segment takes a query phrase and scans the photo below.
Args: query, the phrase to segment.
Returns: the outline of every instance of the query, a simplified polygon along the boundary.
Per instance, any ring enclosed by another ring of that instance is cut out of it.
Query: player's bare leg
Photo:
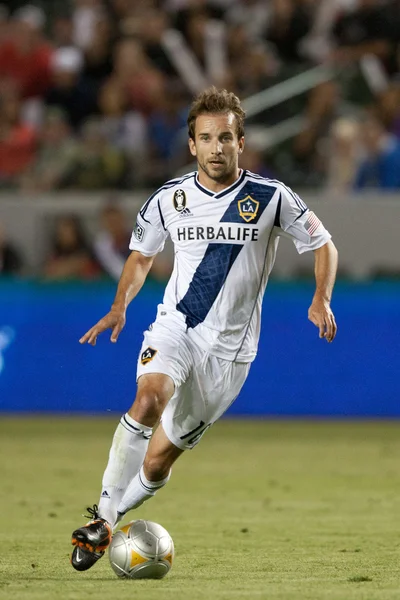
[[[147,426],[152,428],[158,421],[167,403],[175,391],[175,387],[172,379],[167,375],[159,373],[150,373],[140,377],[138,381],[138,387],[136,397],[134,403],[127,413],[134,419]]]
[[[184,451],[173,444],[167,436],[161,423],[160,424],[154,434],[149,446],[143,465],[143,468],[145,477],[151,481],[159,481],[169,475],[172,465]]]
[[[153,435],[149,445],[143,465],[138,473],[129,485],[118,507],[118,520],[122,518],[125,513],[130,510],[138,507],[145,501],[154,496],[156,492],[168,482],[170,475],[172,465],[183,452],[183,450],[174,445],[167,437],[161,423],[160,423]]]
[[[174,385],[172,380],[169,376],[161,374],[149,374],[140,377],[135,401],[130,410],[122,417],[114,435],[112,446],[110,451],[108,464],[103,476],[102,489],[99,506],[94,505],[90,512],[93,518],[89,523],[73,532],[72,537],[72,543],[75,547],[71,559],[72,566],[78,570],[87,570],[103,555],[111,540],[112,529],[117,523],[117,510],[126,489],[138,473],[143,463],[152,433],[154,425],[158,422],[165,407],[174,392]]]

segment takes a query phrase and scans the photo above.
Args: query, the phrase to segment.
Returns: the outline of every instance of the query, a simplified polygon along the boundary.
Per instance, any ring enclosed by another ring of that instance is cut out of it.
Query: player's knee
[[[138,393],[132,408],[132,416],[139,422],[145,424],[150,421],[157,421],[161,415],[161,414],[165,405],[164,397],[155,390],[146,389]]]
[[[161,456],[146,456],[143,466],[145,477],[150,481],[160,481],[168,477],[171,467],[168,460],[167,460]]]

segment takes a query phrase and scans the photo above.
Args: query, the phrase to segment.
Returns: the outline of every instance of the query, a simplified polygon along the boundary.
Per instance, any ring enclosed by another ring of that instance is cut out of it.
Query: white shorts
[[[165,313],[165,320],[159,315],[156,321],[144,334],[144,339],[138,360],[137,379],[147,373],[162,373],[170,376],[175,383],[175,392],[163,412],[161,421],[165,432],[172,443],[183,450],[193,448],[200,440],[205,431],[224,413],[237,397],[248,375],[251,364],[228,361],[209,354],[193,342],[182,325]]]

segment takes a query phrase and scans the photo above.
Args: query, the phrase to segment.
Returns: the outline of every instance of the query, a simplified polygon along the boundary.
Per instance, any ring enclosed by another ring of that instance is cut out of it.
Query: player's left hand
[[[325,338],[330,343],[335,338],[337,331],[337,327],[335,319],[329,303],[326,299],[314,297],[313,301],[308,312],[308,317],[311,322],[319,328],[319,338]]]

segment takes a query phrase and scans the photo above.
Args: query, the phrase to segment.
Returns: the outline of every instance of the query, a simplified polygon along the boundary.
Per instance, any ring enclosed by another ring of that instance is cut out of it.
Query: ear
[[[191,138],[189,138],[188,142],[190,151],[193,156],[195,156],[197,155],[195,143],[193,139]]]
[[[239,144],[238,142],[239,148],[239,154],[242,154],[245,146],[245,138],[243,137],[239,139]]]

